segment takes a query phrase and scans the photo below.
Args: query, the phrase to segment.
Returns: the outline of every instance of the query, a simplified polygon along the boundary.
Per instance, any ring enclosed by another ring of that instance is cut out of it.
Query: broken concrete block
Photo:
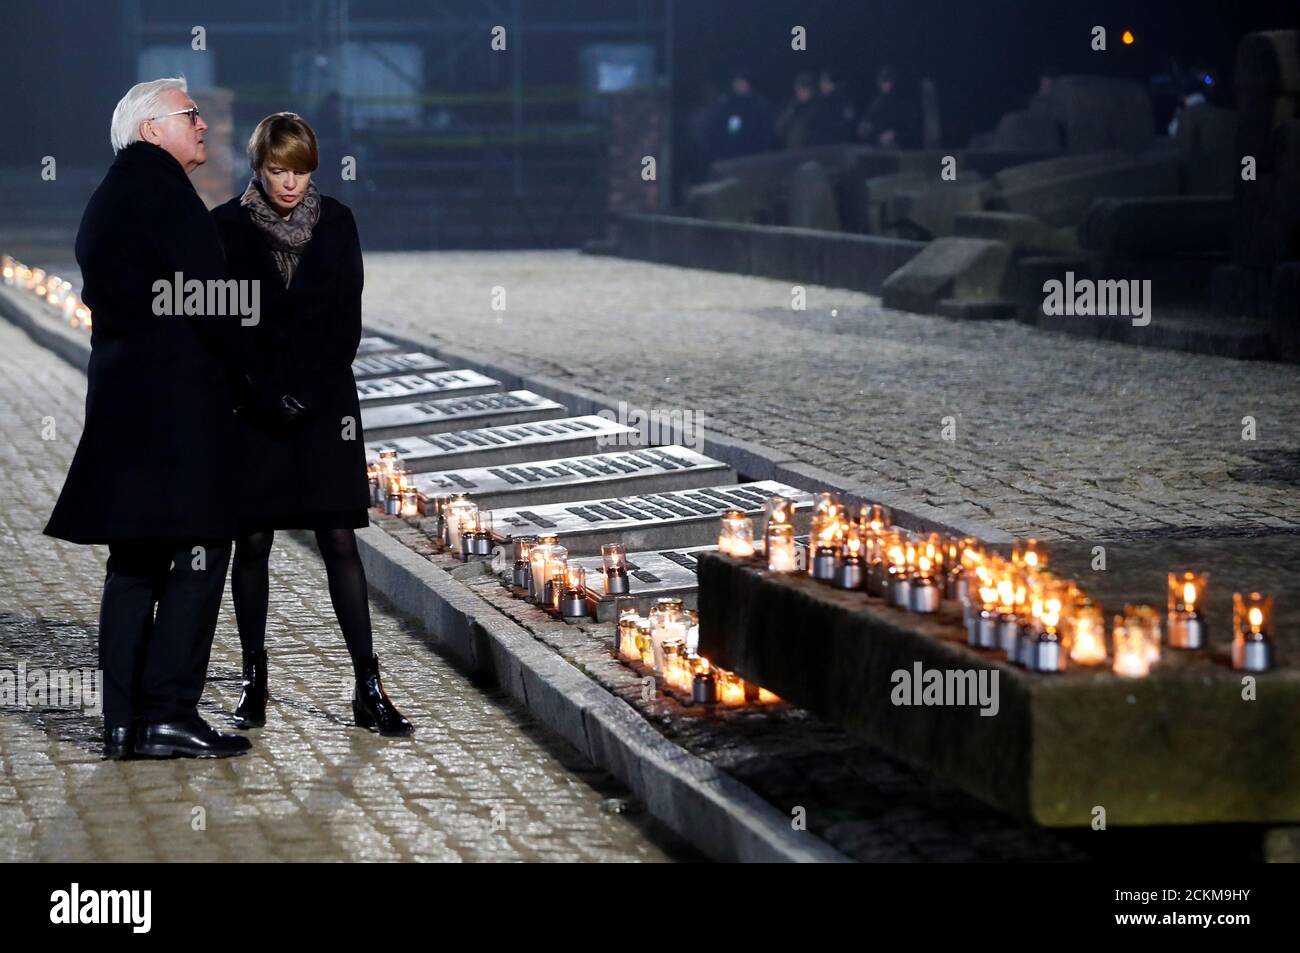
[[[1227,253],[1230,249],[1233,214],[1233,201],[1230,195],[1212,196],[1169,196],[1150,198],[1103,198],[1094,202],[1078,231],[1082,247],[1111,256],[1162,257],[1191,254]]]
[[[835,192],[830,178],[824,168],[817,162],[805,162],[790,173],[787,186],[787,222],[789,226],[839,232],[841,226]]]
[[[997,189],[1004,191],[1031,186],[1123,163],[1129,159],[1124,153],[1114,150],[1062,156],[1030,162],[1001,169],[992,178]]]
[[[691,217],[712,221],[747,223],[771,219],[770,197],[754,183],[735,178],[728,178],[695,186],[687,192],[687,206]]]
[[[1063,254],[1079,251],[1075,230],[1071,228],[1052,228],[1032,216],[1016,213],[985,210],[959,213],[954,220],[954,234],[958,236],[1001,241],[1011,246],[1016,253]]]
[[[1104,166],[1091,171],[1005,190],[990,197],[989,208],[1033,215],[1052,225],[1076,224],[1081,221],[1094,201],[1107,197],[1176,195],[1180,182],[1180,164],[1176,155],[1138,159],[1118,165]]]
[[[1238,45],[1234,82],[1237,94],[1238,129],[1235,146],[1240,155],[1254,157],[1260,173],[1273,171],[1273,130],[1280,124],[1300,114],[1300,35],[1295,31],[1270,31],[1247,34]]]
[[[928,188],[901,192],[889,201],[889,217],[901,225],[906,237],[923,238],[936,238],[954,234],[954,218],[961,213],[978,211],[984,208],[993,188],[976,173],[968,172],[957,182],[932,181]]]
[[[1129,152],[1140,152],[1149,146],[1155,137],[1154,116],[1149,94],[1144,86],[1134,81],[1108,76],[1074,75],[1056,77],[1043,102],[1046,113],[1062,125],[1065,139],[1065,148],[1071,152],[1087,152],[1105,149],[1118,149]]]
[[[1019,259],[1013,264],[1009,283],[1011,295],[1017,306],[1017,319],[1025,323],[1037,324],[1043,313],[1043,306],[1046,296],[1044,285],[1049,281],[1066,282],[1068,274],[1072,272],[1077,275],[1086,275],[1091,265],[1087,258],[1076,256],[1034,256]]]
[[[888,206],[891,199],[900,192],[923,187],[932,178],[917,171],[911,171],[873,177],[865,180],[864,189],[865,218],[867,230],[875,235],[881,233],[894,224],[888,217]]]
[[[1015,111],[1003,115],[996,128],[983,143],[985,148],[1010,151],[1048,153],[1060,152],[1064,146],[1064,129],[1056,119],[1047,115],[1025,111]]]
[[[882,288],[882,302],[886,307],[925,313],[934,312],[940,300],[949,299],[960,301],[997,299],[1001,294],[1011,257],[1011,248],[1003,243],[978,239],[948,237],[934,240],[906,264],[888,277]]]
[[[1240,178],[1240,154],[1235,145],[1237,118],[1234,111],[1206,104],[1185,111],[1180,118],[1175,142],[1183,157],[1183,191],[1192,194],[1231,194]]]

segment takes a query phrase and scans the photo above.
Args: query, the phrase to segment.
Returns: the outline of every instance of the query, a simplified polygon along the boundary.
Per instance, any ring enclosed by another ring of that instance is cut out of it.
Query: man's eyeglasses
[[[171,112],[154,117],[150,117],[147,121],[151,121],[176,115],[188,115],[191,126],[196,126],[200,113],[197,107],[190,107],[190,108]]]

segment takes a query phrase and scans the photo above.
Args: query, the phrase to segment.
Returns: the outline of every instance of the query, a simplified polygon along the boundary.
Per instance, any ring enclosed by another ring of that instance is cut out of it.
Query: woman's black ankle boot
[[[245,729],[264,726],[266,718],[267,686],[267,654],[265,650],[253,653],[243,653],[243,677],[241,694],[234,716],[236,726]]]
[[[377,656],[372,656],[355,664],[356,685],[352,704],[354,716],[357,725],[387,736],[408,735],[413,731],[413,726],[400,712],[387,696],[379,676]]]

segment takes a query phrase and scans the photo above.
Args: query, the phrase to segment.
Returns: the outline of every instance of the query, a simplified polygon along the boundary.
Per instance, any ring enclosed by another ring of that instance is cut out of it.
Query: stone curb
[[[814,836],[793,831],[786,817],[742,784],[663,737],[640,714],[535,639],[526,630],[475,596],[468,588],[374,525],[357,533],[369,584],[387,596],[399,610],[420,620],[441,652],[467,663],[476,674],[492,676],[509,695],[596,764],[615,775],[644,801],[652,814],[714,859],[734,861],[847,861],[844,856]]]
[[[803,463],[783,452],[735,438],[706,435],[702,452],[732,466],[737,472],[755,480],[777,480],[807,491],[837,490],[851,502],[882,503],[890,508],[898,525],[925,532],[934,531],[978,538],[990,544],[1010,544],[1015,537],[999,529],[906,498]],[[618,400],[558,378],[532,373],[518,365],[471,350],[447,347],[442,344],[416,340],[372,325],[365,331],[413,350],[433,350],[439,358],[455,366],[464,367],[495,377],[508,389],[528,389],[567,406],[574,416],[618,412]]]
[[[471,672],[491,677],[517,702],[594,763],[626,784],[654,816],[714,860],[773,862],[849,862],[848,858],[812,834],[793,831],[786,817],[744,785],[663,737],[629,706],[533,638],[527,631],[477,597],[465,584],[437,568],[374,524],[356,533],[369,584],[403,613],[419,621],[434,646]],[[0,287],[0,313],[37,342],[84,371],[89,363],[90,345],[88,335],[32,314],[12,293]]]
[[[87,370],[90,356],[90,338],[88,333],[74,328],[51,316],[49,321],[43,321],[26,307],[23,298],[6,287],[0,285],[0,312],[5,318],[28,334],[34,341],[57,355],[85,374]]]

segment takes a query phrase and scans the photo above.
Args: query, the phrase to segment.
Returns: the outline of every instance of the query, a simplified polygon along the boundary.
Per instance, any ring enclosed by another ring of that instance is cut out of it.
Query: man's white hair
[[[145,120],[157,117],[170,110],[163,101],[164,94],[173,89],[187,92],[187,80],[183,77],[173,78],[163,78],[135,85],[125,94],[114,109],[111,125],[111,142],[115,154],[139,138],[139,125]]]

